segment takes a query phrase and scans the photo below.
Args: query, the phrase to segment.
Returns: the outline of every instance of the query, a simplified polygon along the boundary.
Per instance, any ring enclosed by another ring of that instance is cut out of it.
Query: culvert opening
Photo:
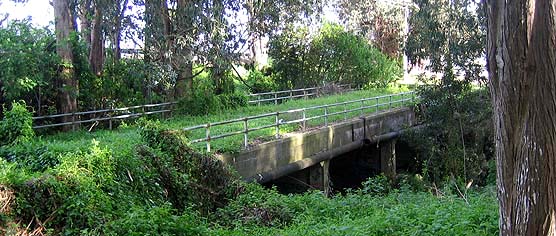
[[[364,140],[364,146],[358,149],[335,157],[330,160],[329,167],[329,182],[332,192],[341,194],[345,193],[347,189],[357,189],[361,188],[364,181],[381,173],[380,143],[372,143],[368,140]],[[322,176],[321,164],[318,164],[311,167],[298,171],[263,184],[264,186],[269,188],[275,186],[280,193],[288,194],[293,193],[302,193],[314,189],[322,190],[322,179],[318,179],[318,175]],[[415,153],[407,143],[399,140],[396,143],[396,167],[398,173],[417,173],[418,167],[415,162]]]

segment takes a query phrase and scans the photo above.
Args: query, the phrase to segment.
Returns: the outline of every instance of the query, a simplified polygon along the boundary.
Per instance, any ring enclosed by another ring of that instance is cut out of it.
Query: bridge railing
[[[288,100],[298,98],[303,98],[305,99],[319,95],[319,91],[323,88],[321,87],[312,87],[308,88],[296,89],[270,92],[258,93],[250,94],[248,104],[255,104],[260,105],[266,103],[272,103],[277,104],[283,100]],[[350,84],[345,84],[337,86],[347,90],[351,92],[352,88]]]
[[[189,141],[192,143],[200,143],[205,142],[207,152],[211,152],[211,141],[241,135],[243,136],[243,142],[242,147],[249,148],[249,134],[257,131],[264,130],[273,129],[273,134],[276,138],[280,138],[281,131],[280,128],[288,125],[297,124],[292,131],[301,129],[304,132],[309,126],[308,122],[312,122],[312,126],[322,125],[327,126],[332,122],[340,120],[347,120],[357,115],[362,116],[369,110],[376,113],[382,110],[391,110],[392,108],[406,105],[415,101],[415,91],[366,98],[336,103],[275,112],[216,122],[209,123],[185,128],[182,130],[192,132],[190,136],[199,137]],[[216,131],[220,131],[215,135]]]
[[[127,107],[95,110],[40,116],[33,117],[33,120],[36,125],[33,126],[34,129],[48,128],[62,126],[72,126],[73,130],[79,124],[102,122],[108,122],[109,129],[112,129],[113,121],[136,118],[147,115],[172,112],[173,106],[178,102],[165,102],[167,103],[151,104],[147,104]],[[303,97],[307,98],[316,96],[321,88],[317,87],[311,87],[313,88],[308,88],[253,94],[247,95],[250,97],[249,104],[256,104],[260,105],[263,103],[272,102],[277,105],[279,101]],[[66,122],[59,122],[57,119],[61,117],[68,117]],[[351,89],[351,85],[345,84],[347,85],[340,85],[341,88],[347,89]]]
[[[34,129],[37,129],[53,127],[71,125],[74,129],[77,124],[89,123],[105,121],[109,121],[109,128],[112,129],[112,123],[117,120],[141,117],[147,115],[171,112],[172,110],[172,105],[176,104],[176,102],[167,102],[165,103],[140,105],[127,107],[107,109],[78,112],[41,116],[34,117],[32,118],[34,122],[40,121],[42,124],[33,126]],[[70,121],[57,123],[55,119],[62,117],[68,117]]]

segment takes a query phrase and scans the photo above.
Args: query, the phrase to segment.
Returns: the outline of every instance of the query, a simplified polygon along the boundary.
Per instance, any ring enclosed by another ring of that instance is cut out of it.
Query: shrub
[[[273,60],[276,82],[281,89],[299,88],[313,86],[321,86],[327,83],[338,83],[345,84],[350,83],[355,86],[376,87],[385,87],[400,77],[402,73],[401,67],[397,61],[388,57],[375,48],[365,39],[345,30],[341,26],[333,24],[325,24],[315,37],[310,37],[307,28],[288,27],[282,34],[272,38],[269,44],[269,54]]]
[[[369,178],[365,181],[362,184],[362,188],[358,191],[363,194],[368,194],[374,196],[382,196],[388,194],[392,189],[391,183],[388,179],[384,174],[381,174],[374,177]]]
[[[257,70],[251,70],[248,75],[247,82],[251,88],[251,93],[258,93],[274,91],[276,90],[278,86],[271,76],[267,76],[262,73],[261,71]]]
[[[220,112],[227,109],[235,109],[243,106],[247,106],[248,101],[247,96],[238,92],[230,93],[216,94],[215,91],[216,87],[211,79],[207,77],[201,77],[196,79],[195,83],[196,85],[194,92],[190,97],[182,99],[178,101],[178,111],[183,114],[197,116],[212,114]]]
[[[124,217],[111,222],[107,226],[104,230],[104,235],[127,235],[131,236],[148,235],[209,235],[208,230],[205,224],[201,221],[201,217],[196,214],[193,210],[189,209],[181,214],[177,214],[168,204],[160,207],[144,208],[134,208],[129,210]]]
[[[3,120],[0,121],[0,146],[5,145],[21,142],[27,141],[34,136],[34,132],[32,126],[32,113],[27,110],[25,102],[21,101],[22,102],[13,102],[11,110],[5,112]]]
[[[265,189],[258,184],[248,183],[243,186],[242,193],[225,207],[218,209],[214,216],[216,222],[225,226],[242,225],[243,227],[248,226],[256,226],[277,227],[284,226],[290,223],[294,216],[294,211],[287,202],[283,202],[284,196],[278,193],[276,189]]]
[[[48,146],[44,145],[39,145],[35,143],[29,142],[19,143],[18,145],[4,146],[0,147],[0,157],[8,161],[16,163],[18,168],[24,168],[30,171],[35,172],[42,172],[49,168],[52,168],[59,164],[59,160],[57,154],[49,150]]]
[[[168,199],[173,205],[177,209],[181,211],[193,202],[196,209],[204,213],[210,212],[226,203],[237,192],[239,177],[227,166],[212,156],[196,152],[187,145],[186,133],[182,131],[174,131],[158,128],[156,124],[151,123],[143,127],[141,131],[142,138],[147,145],[140,146],[138,152],[139,156],[154,174],[157,184],[164,188]]]
[[[452,85],[432,85],[421,87],[419,93],[421,98],[420,113],[420,119],[429,126],[425,129],[406,134],[403,138],[417,151],[417,165],[423,169],[423,176],[437,184],[441,183],[448,177],[462,178],[464,182],[472,180],[476,183],[482,185],[486,184],[486,177],[488,173],[488,162],[493,156],[494,151],[493,134],[493,126],[491,118],[492,109],[486,104],[490,104],[488,93],[485,89],[473,90],[460,81],[453,81]]]

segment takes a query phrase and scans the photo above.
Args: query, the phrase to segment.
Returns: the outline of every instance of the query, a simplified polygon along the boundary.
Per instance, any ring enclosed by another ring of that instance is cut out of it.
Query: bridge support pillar
[[[316,165],[309,167],[309,185],[316,189],[322,190],[326,196],[329,196],[330,192],[329,169],[329,165],[330,161],[329,160],[325,160]]]
[[[380,143],[380,154],[381,172],[387,177],[391,180],[393,180],[396,176],[396,154],[395,149],[396,143],[396,139],[392,139],[390,140],[384,141]]]

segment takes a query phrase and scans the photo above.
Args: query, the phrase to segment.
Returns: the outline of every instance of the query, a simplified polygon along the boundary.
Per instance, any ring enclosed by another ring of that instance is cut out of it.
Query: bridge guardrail
[[[313,96],[313,97],[319,95],[319,90],[323,87],[312,87],[308,88],[287,90],[285,90],[272,92],[256,93],[248,95],[249,99],[248,104],[255,104],[260,105],[266,102],[271,102],[276,105],[279,101],[283,100],[287,100],[297,98],[302,98],[306,99]],[[339,85],[340,88],[347,89],[351,91],[352,89],[350,84]]]
[[[141,116],[162,113],[167,113],[173,111],[172,106],[178,103],[176,102],[165,102],[167,103],[151,104],[147,104],[127,107],[85,111],[79,112],[58,114],[33,117],[33,121],[48,121],[44,124],[34,125],[33,128],[38,129],[47,128],[70,125],[75,129],[75,125],[95,122],[108,121],[109,125],[109,129],[112,129],[112,123],[117,120],[127,119],[141,117]],[[247,95],[251,98],[256,96],[257,100],[249,100],[248,103],[261,105],[261,103],[273,101],[275,105],[279,103],[277,101],[303,97],[306,98],[317,95],[320,87],[311,87],[313,88],[308,88],[270,92],[253,94]],[[71,121],[56,123],[55,118],[59,118],[61,117],[71,117]],[[349,84],[344,85],[339,86],[351,88]],[[274,96],[271,98],[263,98],[270,95]],[[47,123],[50,119],[53,123]],[[90,118],[81,119],[86,116]],[[284,94],[289,94],[288,96],[284,96]],[[133,110],[141,110],[138,112]]]
[[[299,123],[304,132],[307,127],[307,122],[316,119],[323,118],[325,126],[329,126],[331,116],[344,115],[344,120],[348,120],[348,113],[360,111],[360,115],[363,115],[365,109],[373,109],[377,113],[384,108],[390,110],[397,105],[404,106],[406,102],[411,102],[415,101],[415,91],[401,93],[372,97],[337,103],[296,109],[287,110],[228,120],[189,127],[182,129],[185,131],[192,131],[201,129],[205,130],[203,138],[194,139],[189,142],[193,143],[206,142],[206,148],[207,152],[211,152],[211,140],[215,140],[237,135],[243,135],[243,147],[247,148],[249,144],[249,133],[255,131],[272,128],[276,129],[274,133],[276,138],[280,138],[280,126],[290,124]],[[228,125],[241,122],[243,126],[241,130],[226,132],[216,135],[211,135],[211,128],[218,126]],[[274,122],[255,127],[249,127],[249,121],[268,117],[274,117]],[[292,113],[301,113],[301,118],[286,121],[280,118],[280,115],[294,114]],[[318,115],[308,116],[309,111],[316,110],[322,109],[323,113]],[[364,103],[374,102],[374,104],[366,104]],[[354,108],[352,104],[357,104]]]
[[[112,128],[112,122],[116,120],[133,118],[153,114],[172,112],[171,106],[178,103],[176,102],[167,102],[165,103],[140,105],[127,107],[97,110],[69,113],[51,115],[32,117],[33,121],[45,120],[62,117],[71,117],[71,121],[67,122],[55,123],[32,126],[36,129],[70,125],[74,128],[78,124],[95,122],[108,121],[110,129]],[[88,115],[92,117],[92,118],[82,120],[81,117]],[[141,110],[139,112],[133,111],[139,109]]]

